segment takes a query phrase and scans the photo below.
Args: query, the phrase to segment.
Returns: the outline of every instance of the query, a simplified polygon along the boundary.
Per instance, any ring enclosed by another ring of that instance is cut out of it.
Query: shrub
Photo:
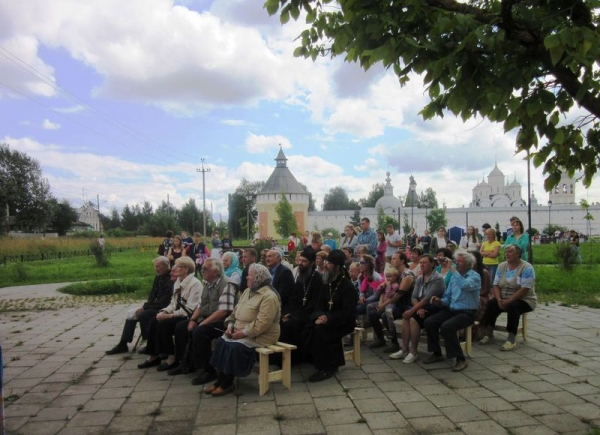
[[[139,291],[146,296],[152,284],[153,277],[145,277],[143,278],[136,278],[109,280],[101,280],[79,283],[75,283],[59,289],[59,291],[68,294],[82,296],[109,295],[114,294],[122,294],[131,295]]]
[[[555,254],[558,262],[558,266],[570,272],[573,268],[571,258],[572,260],[572,251],[571,247],[569,243],[555,243]]]
[[[109,260],[111,255],[111,250],[109,246],[101,246],[95,241],[90,244],[90,251],[95,256],[96,264],[100,267],[105,267],[109,266],[110,262]]]
[[[27,271],[27,268],[23,262],[17,262],[13,268],[14,280],[16,282],[24,282],[28,281],[29,277],[29,275]]]

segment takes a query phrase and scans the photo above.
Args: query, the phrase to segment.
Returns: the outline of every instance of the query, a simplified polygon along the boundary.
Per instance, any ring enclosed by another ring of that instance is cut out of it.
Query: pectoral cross
[[[328,303],[329,307],[329,310],[331,310],[333,305],[333,301],[331,299]]]
[[[306,305],[307,297],[306,299],[306,295],[303,299],[303,305]]]

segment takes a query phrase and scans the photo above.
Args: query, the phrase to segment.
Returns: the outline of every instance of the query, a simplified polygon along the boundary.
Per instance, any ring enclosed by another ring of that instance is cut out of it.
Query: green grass
[[[156,257],[156,253],[149,251],[136,251],[121,252],[112,253],[109,267],[98,267],[93,256],[56,260],[15,263],[0,266],[0,287],[46,283],[95,280],[100,279],[115,279],[153,276],[154,272],[151,261]]]
[[[538,296],[539,302],[561,302],[568,305],[582,305],[595,308],[600,308],[600,290],[596,284],[600,271],[600,266],[578,265],[570,272],[561,269],[557,266],[543,265],[535,265],[536,277],[536,292]]]
[[[542,245],[533,245],[533,256],[534,264],[538,265],[540,264],[553,265],[557,264],[557,259],[555,254],[556,250],[556,244],[546,244]],[[580,245],[580,252],[583,263],[589,264],[591,259],[592,264],[600,264],[600,243],[596,241],[590,243],[586,242]]]
[[[78,296],[120,295],[128,299],[143,300],[147,298],[149,289],[152,285],[153,280],[153,276],[148,277],[90,281],[90,282],[75,283],[59,289],[60,292]]]

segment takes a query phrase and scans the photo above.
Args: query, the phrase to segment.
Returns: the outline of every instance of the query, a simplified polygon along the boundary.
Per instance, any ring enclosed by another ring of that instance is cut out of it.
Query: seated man
[[[286,313],[281,319],[279,340],[286,343],[296,345],[297,349],[292,352],[292,363],[300,362],[303,354],[302,341],[302,332],[304,328],[310,321],[310,315],[314,312],[320,297],[323,285],[321,276],[316,270],[315,264],[316,254],[312,248],[308,246],[298,253],[296,258],[298,265],[298,273],[290,300],[290,304]],[[281,365],[281,354],[274,354],[271,358],[272,363]]]
[[[200,370],[198,376],[192,380],[192,385],[201,385],[216,379],[216,372],[209,363],[212,353],[211,344],[212,340],[221,336],[225,328],[224,320],[233,312],[237,286],[226,279],[221,260],[212,258],[206,260],[202,268],[204,290],[197,305],[190,317],[189,321],[178,324],[175,330],[176,360],[182,364],[186,347],[191,338],[191,353],[193,360],[193,368]],[[176,375],[187,371],[180,365],[168,371],[170,375]]]
[[[485,329],[485,334],[481,341],[482,345],[488,343],[493,337],[493,332],[497,317],[503,312],[507,312],[508,321],[506,329],[509,337],[500,350],[510,351],[516,348],[516,336],[518,331],[519,321],[522,314],[533,311],[537,304],[537,298],[535,292],[535,273],[532,265],[525,261],[521,260],[521,248],[514,243],[505,248],[506,261],[499,264],[493,283],[493,298],[489,300],[482,322]]]
[[[479,274],[473,270],[476,261],[472,254],[462,250],[455,253],[456,265],[451,264],[452,274],[450,282],[441,299],[436,296],[431,297],[430,303],[442,309],[425,320],[425,326],[428,342],[428,349],[433,352],[423,363],[430,364],[443,360],[439,340],[440,330],[444,340],[447,358],[457,358],[453,371],[460,371],[465,369],[468,365],[461,348],[458,336],[458,332],[474,323],[479,303],[479,296],[481,285],[481,279]]]
[[[345,261],[345,254],[340,250],[333,250],[329,255],[325,266],[326,271],[323,277],[324,284],[310,321],[303,331],[303,339],[305,350],[305,357],[314,364],[317,371],[308,378],[309,382],[319,382],[330,378],[337,372],[339,367],[345,365],[345,359],[342,344],[342,338],[352,332],[355,326],[357,295],[344,267]]]
[[[151,319],[155,317],[159,310],[167,306],[171,300],[173,289],[173,285],[169,271],[169,261],[165,256],[160,256],[152,260],[156,274],[153,283],[152,288],[147,300],[143,306],[129,312],[124,326],[120,342],[114,347],[106,352],[107,355],[111,355],[128,352],[128,348],[127,343],[132,342],[134,335],[137,322],[140,322],[141,334],[143,339],[147,339],[147,330]]]

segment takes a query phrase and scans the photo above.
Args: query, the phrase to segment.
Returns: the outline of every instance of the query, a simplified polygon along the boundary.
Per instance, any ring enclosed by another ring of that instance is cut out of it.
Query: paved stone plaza
[[[452,373],[449,361],[424,367],[421,363],[406,365],[363,347],[362,367],[358,368],[351,362],[334,378],[319,384],[309,384],[304,381],[313,371],[310,366],[294,367],[293,388],[289,392],[278,383],[263,397],[259,397],[256,374],[241,380],[236,394],[218,398],[202,395],[199,387],[190,385],[191,375],[171,377],[154,369],[140,370],[136,368],[143,356],[105,356],[104,352],[118,342],[128,305],[105,305],[34,311],[0,313],[0,339],[3,347],[5,371],[6,428],[10,434],[93,434],[97,433],[224,434],[382,434],[386,433],[419,434],[457,433],[476,434],[510,434],[593,433],[592,428],[600,425],[600,311],[587,308],[570,308],[557,305],[541,306],[529,316],[529,340],[513,352],[499,352],[499,345],[474,346],[473,355],[465,372]],[[9,290],[0,289],[0,298],[5,298]]]

